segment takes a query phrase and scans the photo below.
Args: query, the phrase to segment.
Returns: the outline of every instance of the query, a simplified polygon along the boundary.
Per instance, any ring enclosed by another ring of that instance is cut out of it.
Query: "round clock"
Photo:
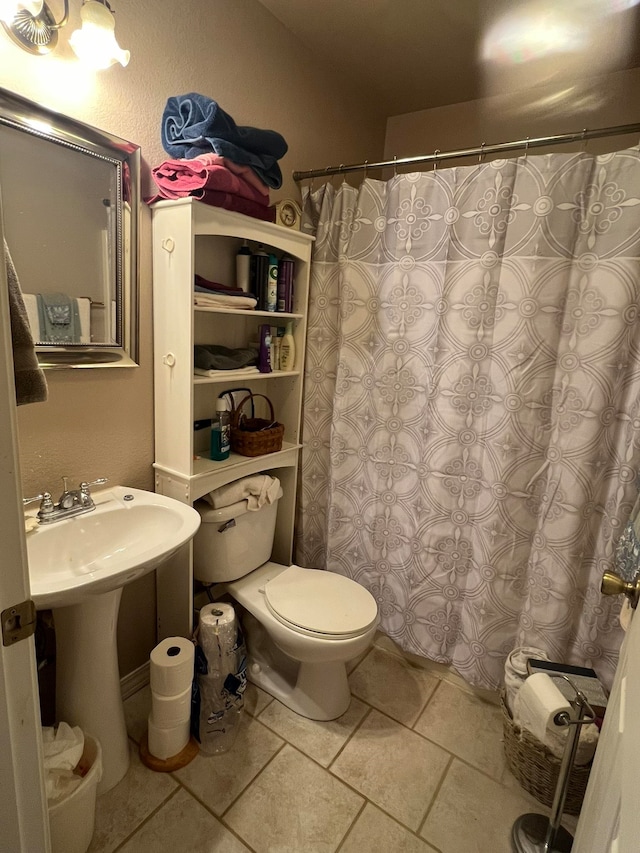
[[[294,200],[286,199],[277,203],[277,220],[279,224],[289,228],[300,228],[301,210],[298,204]]]

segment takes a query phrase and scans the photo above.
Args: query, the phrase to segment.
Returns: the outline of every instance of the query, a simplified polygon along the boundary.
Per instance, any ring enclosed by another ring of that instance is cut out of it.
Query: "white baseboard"
[[[147,661],[135,670],[120,679],[122,699],[125,700],[144,687],[149,683],[150,677],[150,662]]]

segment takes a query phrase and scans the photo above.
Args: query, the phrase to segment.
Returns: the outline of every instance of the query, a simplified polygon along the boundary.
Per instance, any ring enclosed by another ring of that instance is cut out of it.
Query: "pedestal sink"
[[[192,507],[167,497],[142,490],[118,486],[94,493],[95,511],[39,527],[26,535],[31,595],[37,609],[53,609],[56,637],[56,719],[77,725],[100,740],[103,756],[103,777],[98,789],[101,793],[111,788],[126,774],[129,764],[129,752],[118,670],[116,628],[122,587],[157,567],[194,536],[200,523],[200,516]]]

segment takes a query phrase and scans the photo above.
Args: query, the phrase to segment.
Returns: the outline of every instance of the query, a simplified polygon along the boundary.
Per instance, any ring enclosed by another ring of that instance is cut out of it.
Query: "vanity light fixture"
[[[64,0],[63,18],[57,23],[47,4],[42,0],[0,0],[0,19],[5,30],[12,40],[25,50],[34,55],[45,55],[55,49],[58,39],[57,31],[67,23],[69,14],[69,5],[68,0]]]
[[[46,55],[56,48],[59,30],[67,24],[69,16],[69,0],[64,0],[63,18],[57,23],[45,0],[0,0],[0,20],[5,30],[14,42],[30,53],[36,55]],[[72,33],[69,43],[80,60],[94,69],[104,69],[117,62],[125,66],[129,63],[130,53],[120,48],[115,37],[115,23],[113,11],[107,0],[84,0],[80,12],[82,27]]]
[[[114,14],[107,0],[84,0],[80,13],[82,22],[81,29],[74,31],[69,41],[72,48],[80,60],[86,64],[96,69],[104,69],[117,62],[124,66],[128,64],[130,57],[130,51],[121,49],[115,37],[115,25]]]

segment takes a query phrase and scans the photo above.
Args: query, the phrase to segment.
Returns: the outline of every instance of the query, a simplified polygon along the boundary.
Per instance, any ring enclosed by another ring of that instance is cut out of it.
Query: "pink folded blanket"
[[[266,221],[271,222],[275,222],[275,208],[260,204],[248,199],[229,193],[222,192],[207,189],[193,194],[193,196],[200,199],[205,203]]]
[[[175,199],[191,195],[197,196],[198,191],[211,190],[233,194],[265,206],[269,204],[268,188],[257,176],[250,167],[241,165],[215,154],[206,154],[194,159],[172,159],[164,161],[152,169],[152,175],[159,189],[160,198]]]

